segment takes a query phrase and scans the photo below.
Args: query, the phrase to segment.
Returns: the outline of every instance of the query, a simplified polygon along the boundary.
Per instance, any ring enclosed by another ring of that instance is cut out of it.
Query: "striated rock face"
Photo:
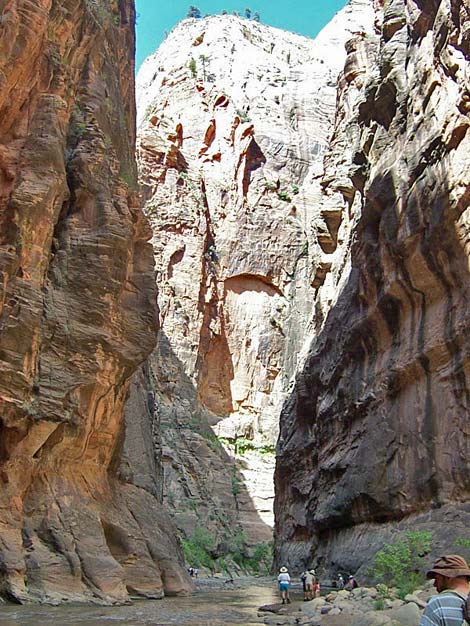
[[[2,3],[0,30],[0,301],[0,593],[14,600],[59,601],[63,600],[126,601],[128,593],[159,596],[164,588],[174,592],[186,588],[177,564],[179,549],[172,537],[173,527],[161,512],[160,502],[139,479],[128,485],[116,480],[123,434],[122,415],[130,377],[155,344],[155,294],[148,226],[141,214],[135,188],[133,75],[134,9],[132,0],[112,0],[104,4],[97,0],[7,0]]]
[[[314,41],[229,15],[182,22],[143,66],[137,80],[138,108],[138,160],[148,214],[153,227],[162,337],[151,362],[161,420],[166,501],[172,507],[179,527],[188,535],[198,524],[211,529],[222,540],[225,532],[238,520],[252,542],[270,539],[272,523],[272,478],[279,411],[297,366],[305,336],[315,332],[318,317],[311,304],[320,285],[340,280],[343,256],[336,251],[349,245],[349,229],[344,221],[341,232],[337,197],[332,192],[329,204],[320,208],[322,162],[333,127],[337,77],[345,61],[344,43],[356,32],[372,32],[374,15],[368,0],[354,0]],[[331,289],[317,308],[331,304],[334,294]]]
[[[371,39],[358,37],[349,44],[334,137],[325,161],[324,195],[337,188],[345,198],[337,221],[353,218],[356,240],[343,262],[351,267],[339,285],[340,293],[309,350],[308,357],[282,413],[276,472],[276,537],[278,562],[315,562],[329,569],[354,569],[392,536],[394,529],[432,529],[437,550],[451,550],[455,536],[467,536],[470,511],[469,451],[469,281],[470,117],[469,69],[470,51],[469,6],[467,1],[433,2],[390,0],[383,9],[376,5],[380,37],[377,47]],[[357,63],[366,62],[361,73]]]

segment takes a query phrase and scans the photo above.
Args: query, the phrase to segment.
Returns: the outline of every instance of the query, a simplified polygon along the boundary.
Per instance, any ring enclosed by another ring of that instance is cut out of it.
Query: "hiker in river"
[[[310,570],[306,570],[302,573],[301,578],[303,585],[304,597],[304,601],[312,600],[314,596],[313,586],[315,581],[315,570],[314,569]]]
[[[289,592],[289,585],[291,580],[290,576],[286,567],[281,567],[280,572],[278,576],[279,588],[281,595],[282,600],[282,604],[290,603]]]
[[[346,589],[351,591],[352,590],[358,587],[358,584],[354,576],[350,575],[348,579],[348,581],[346,585]]]
[[[321,593],[319,581],[315,575],[313,583],[313,598],[317,598],[320,597]]]
[[[306,583],[307,571],[309,570],[304,570],[301,575],[300,578],[300,579],[302,583],[304,599],[305,602],[307,600],[306,593]]]
[[[439,594],[430,599],[420,620],[420,626],[460,626],[467,623],[465,605],[470,592],[470,569],[465,559],[458,555],[445,555],[436,560],[432,569],[427,572],[426,577],[434,580],[434,586]]]

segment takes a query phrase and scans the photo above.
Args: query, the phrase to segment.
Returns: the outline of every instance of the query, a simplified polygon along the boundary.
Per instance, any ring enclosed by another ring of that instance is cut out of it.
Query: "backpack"
[[[470,594],[466,597],[458,592],[449,590],[446,591],[458,596],[459,597],[463,600],[463,606],[462,606],[464,621],[462,625],[463,626],[468,625],[470,626]]]
[[[465,622],[470,625],[470,595],[468,595],[464,602],[463,607],[463,614]]]

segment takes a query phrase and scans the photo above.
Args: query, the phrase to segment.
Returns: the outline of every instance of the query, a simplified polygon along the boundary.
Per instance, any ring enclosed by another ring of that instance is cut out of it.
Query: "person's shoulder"
[[[438,605],[441,603],[441,597],[443,597],[439,595],[435,595],[430,598],[429,598],[427,602],[427,606],[431,606]]]
[[[436,595],[435,595],[428,600],[427,607],[431,609],[437,609],[442,608],[446,606],[458,606],[463,604],[464,600],[459,594],[455,593],[446,590]]]
[[[438,594],[434,596],[433,596],[432,600],[437,599],[453,599],[457,601],[462,601],[464,600],[463,596],[459,593],[455,591],[449,590],[444,590]]]

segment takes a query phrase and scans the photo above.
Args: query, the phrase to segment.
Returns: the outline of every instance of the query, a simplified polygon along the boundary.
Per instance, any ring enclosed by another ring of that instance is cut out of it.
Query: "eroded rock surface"
[[[156,322],[155,294],[148,226],[140,211],[136,190],[133,63],[135,13],[132,0],[63,0],[7,0],[1,4],[0,41],[0,449],[0,593],[13,600],[123,602],[130,593],[158,597],[165,588],[174,592],[188,587],[178,565],[179,552],[171,522],[162,513],[160,501],[138,481],[126,485],[116,479],[123,433],[122,414],[130,377],[155,345]]]
[[[187,535],[200,523],[222,537],[239,522],[252,542],[270,539],[272,523],[274,445],[278,432],[278,414],[299,361],[305,336],[315,331],[317,316],[311,305],[320,284],[334,285],[342,271],[338,249],[349,246],[349,231],[345,219],[341,231],[336,196],[320,210],[322,162],[333,127],[338,75],[345,62],[344,44],[356,32],[373,32],[373,12],[369,1],[354,0],[314,41],[233,16],[215,16],[201,20],[185,20],[168,37],[159,50],[144,63],[137,80],[138,106],[138,157],[141,181],[145,190],[147,212],[153,228],[162,336],[151,360],[161,415],[166,502],[172,507],[179,526]],[[331,288],[324,305],[335,297]]]
[[[371,54],[362,78],[352,71],[359,56],[355,45],[350,45],[334,138],[325,162],[324,190],[340,189],[356,224],[355,242],[343,262],[351,268],[319,334],[311,343],[308,357],[282,413],[276,474],[276,536],[278,561],[296,563],[314,560],[329,570],[340,566],[352,571],[392,536],[394,529],[425,528],[434,531],[436,550],[456,550],[451,544],[456,536],[466,536],[469,520],[469,350],[469,200],[470,196],[469,69],[470,51],[469,6],[467,1],[433,2],[390,0],[383,8],[376,2],[380,39],[378,46],[362,37]]]

